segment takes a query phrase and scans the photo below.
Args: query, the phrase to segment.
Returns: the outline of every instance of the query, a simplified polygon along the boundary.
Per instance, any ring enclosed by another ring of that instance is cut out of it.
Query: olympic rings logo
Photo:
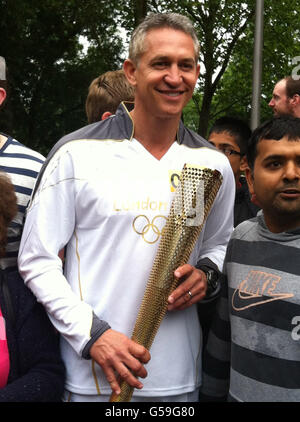
[[[163,215],[158,215],[153,218],[151,223],[149,219],[146,215],[140,215],[135,217],[132,224],[135,232],[139,235],[141,235],[144,241],[149,244],[153,244],[157,242],[162,234],[167,218]],[[163,222],[163,227],[159,228],[158,225],[162,226],[159,222],[160,218]]]

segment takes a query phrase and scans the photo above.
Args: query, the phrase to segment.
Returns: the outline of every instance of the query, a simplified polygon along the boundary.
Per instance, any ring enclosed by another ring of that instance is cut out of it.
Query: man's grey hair
[[[6,80],[6,63],[4,57],[0,56],[0,80]]]
[[[133,62],[138,63],[140,56],[144,53],[146,49],[145,42],[145,38],[148,32],[153,29],[168,28],[181,31],[188,35],[190,35],[194,42],[195,58],[197,63],[200,49],[199,43],[196,32],[190,19],[186,16],[174,13],[151,13],[143,20],[133,32],[129,46],[129,57]]]

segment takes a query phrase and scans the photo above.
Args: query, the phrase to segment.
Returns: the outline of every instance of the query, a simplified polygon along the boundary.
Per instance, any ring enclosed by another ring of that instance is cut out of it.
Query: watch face
[[[215,288],[217,286],[217,282],[218,278],[216,273],[212,270],[208,270],[210,271],[207,271],[207,281],[208,285],[212,287],[213,288]]]

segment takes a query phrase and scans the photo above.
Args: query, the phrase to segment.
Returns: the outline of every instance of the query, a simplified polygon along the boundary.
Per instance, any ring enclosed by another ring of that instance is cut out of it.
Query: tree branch
[[[239,29],[234,36],[232,40],[227,49],[225,57],[223,61],[223,63],[219,72],[218,73],[216,78],[212,85],[214,92],[218,84],[228,65],[232,52],[233,49],[241,34],[247,26],[250,19],[254,14],[254,10],[251,10],[247,18],[244,23]]]
[[[216,117],[217,116],[224,112],[226,112],[228,110],[237,103],[241,101],[241,99],[239,98],[233,102],[228,106],[216,112],[215,114],[211,115],[211,119],[215,119]],[[249,94],[244,97],[243,96],[243,100],[245,100],[245,98],[251,98],[251,94]]]
[[[204,32],[205,30],[205,23],[207,18],[204,13],[202,7],[202,5],[200,5],[198,9],[199,15],[199,16],[195,14],[191,7],[189,6],[187,6],[187,11],[193,19],[194,21],[199,23]]]

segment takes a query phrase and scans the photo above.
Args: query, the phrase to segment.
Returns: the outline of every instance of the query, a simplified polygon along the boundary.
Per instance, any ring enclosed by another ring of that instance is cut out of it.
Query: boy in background
[[[228,158],[234,174],[236,185],[236,193],[234,211],[234,228],[236,226],[245,220],[256,216],[259,209],[258,205],[252,202],[249,192],[246,180],[243,173],[247,167],[246,155],[248,142],[251,135],[251,130],[247,124],[240,119],[229,117],[222,117],[213,124],[208,137],[209,142],[215,146],[219,150],[223,152]]]

